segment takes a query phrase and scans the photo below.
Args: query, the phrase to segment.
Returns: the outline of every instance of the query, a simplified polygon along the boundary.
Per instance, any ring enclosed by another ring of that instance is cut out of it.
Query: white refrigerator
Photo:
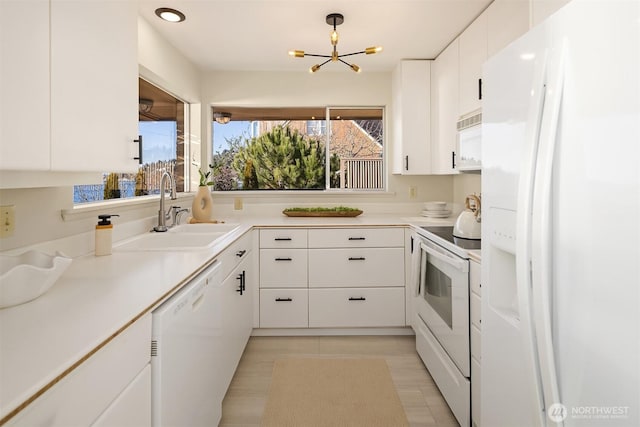
[[[486,62],[483,70],[482,185],[483,198],[482,275],[481,426],[640,426],[640,65],[640,0],[575,0]]]

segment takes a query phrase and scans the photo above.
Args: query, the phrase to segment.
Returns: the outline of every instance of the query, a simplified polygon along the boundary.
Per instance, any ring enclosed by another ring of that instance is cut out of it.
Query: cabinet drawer
[[[253,245],[253,231],[250,231],[231,244],[228,248],[223,251],[220,257],[221,265],[221,278],[224,279],[231,273],[240,262],[249,256]]]
[[[470,261],[470,285],[472,292],[477,294],[477,295],[481,296],[481,268],[480,264],[474,261]]]
[[[151,327],[151,315],[149,314],[138,320],[66,376],[7,423],[7,425],[33,426],[37,425],[58,426],[71,426],[90,425],[149,363],[150,359]]]
[[[105,411],[100,416],[92,425],[92,427],[133,426],[140,427],[151,426],[151,368],[149,363],[143,370],[127,387]]]
[[[284,228],[282,229],[260,229],[260,248],[307,248],[307,229],[288,229]]]
[[[381,287],[404,286],[405,282],[404,273],[404,248],[351,248],[347,249],[309,249],[309,287]]]
[[[471,330],[470,334],[471,346],[471,356],[479,361],[481,360],[481,331],[473,324],[470,329]]]
[[[309,327],[370,327],[405,326],[404,288],[345,288],[343,289],[309,289]]]
[[[481,409],[481,366],[479,362],[473,358],[471,360],[471,417],[473,422],[476,426],[480,426],[481,416],[480,407]]]
[[[309,230],[309,248],[315,248],[372,247],[404,247],[404,233],[403,228],[365,228],[343,229],[313,229]]]
[[[470,307],[471,323],[481,330],[481,298],[475,294],[471,293],[470,298]]]
[[[295,287],[300,288],[307,287],[307,249],[260,249],[260,288],[269,288]]]
[[[262,289],[260,292],[260,328],[282,328],[293,327],[308,328],[308,289]]]

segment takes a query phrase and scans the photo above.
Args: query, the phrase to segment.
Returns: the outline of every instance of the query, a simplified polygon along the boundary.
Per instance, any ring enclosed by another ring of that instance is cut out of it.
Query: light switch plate
[[[5,206],[0,206],[0,238],[4,238],[12,236],[14,232],[15,228],[15,205],[7,205]]]

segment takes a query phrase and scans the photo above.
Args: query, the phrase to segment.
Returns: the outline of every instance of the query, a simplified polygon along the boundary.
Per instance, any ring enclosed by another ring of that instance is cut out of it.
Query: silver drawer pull
[[[291,238],[274,238],[275,241],[290,241],[293,239]]]
[[[348,260],[351,261],[365,261],[365,257],[349,257]]]
[[[349,297],[349,301],[364,301],[367,299],[364,297]]]
[[[275,301],[278,302],[291,302],[292,300],[292,298],[276,298]]]
[[[275,261],[292,261],[292,258],[288,257],[286,258],[275,258]]]
[[[363,241],[367,239],[364,237],[349,237],[348,240],[351,241]]]

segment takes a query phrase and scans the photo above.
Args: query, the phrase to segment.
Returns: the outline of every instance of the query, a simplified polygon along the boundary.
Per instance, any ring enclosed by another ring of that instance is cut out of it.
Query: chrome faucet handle
[[[179,214],[185,212],[189,212],[189,208],[182,208],[179,206],[171,206],[170,209],[172,221],[171,227],[177,225]]]

